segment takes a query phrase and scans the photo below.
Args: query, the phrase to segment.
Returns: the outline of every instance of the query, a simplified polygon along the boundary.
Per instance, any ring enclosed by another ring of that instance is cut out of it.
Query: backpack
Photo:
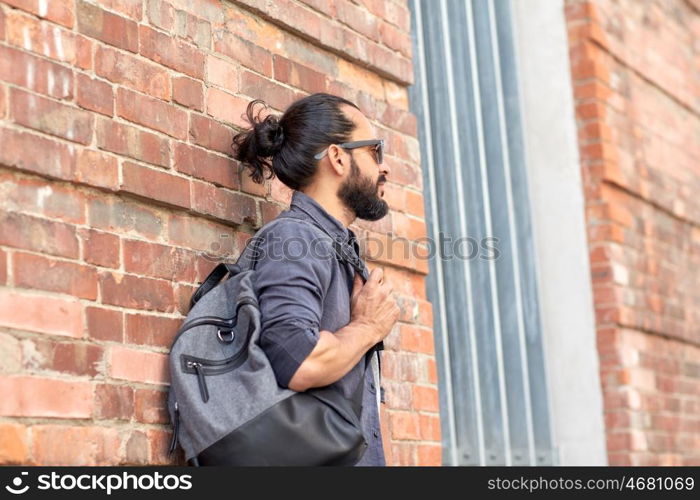
[[[361,459],[368,446],[361,429],[362,394],[365,372],[351,398],[346,398],[337,388],[330,386],[314,388],[301,392],[279,386],[273,369],[259,343],[261,320],[254,284],[259,245],[267,231],[284,218],[296,218],[314,227],[320,236],[330,239],[337,258],[350,263],[366,281],[368,274],[366,268],[351,249],[337,241],[320,226],[290,212],[284,212],[259,230],[248,243],[235,264],[221,263],[214,268],[191,297],[190,310],[173,340],[169,354],[171,383],[168,391],[167,406],[173,431],[169,455],[180,445],[189,465],[289,465],[294,466],[353,465]],[[375,350],[384,349],[381,341],[366,353],[366,369],[371,366],[370,359]]]

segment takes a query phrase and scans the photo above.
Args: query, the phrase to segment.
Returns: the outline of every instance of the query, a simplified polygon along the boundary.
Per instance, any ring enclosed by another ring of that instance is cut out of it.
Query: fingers
[[[383,271],[381,268],[377,267],[371,271],[370,276],[368,280],[368,284],[381,284],[383,281]]]
[[[363,282],[362,279],[358,273],[355,273],[353,284],[353,288],[352,290],[351,297],[354,298],[361,290],[363,286]]]

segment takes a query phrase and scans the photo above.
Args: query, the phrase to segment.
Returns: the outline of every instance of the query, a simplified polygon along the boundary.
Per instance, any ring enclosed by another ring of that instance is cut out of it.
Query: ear
[[[328,155],[327,153],[331,167],[335,172],[338,175],[342,177],[348,165],[347,152],[341,148],[334,144],[329,146]]]

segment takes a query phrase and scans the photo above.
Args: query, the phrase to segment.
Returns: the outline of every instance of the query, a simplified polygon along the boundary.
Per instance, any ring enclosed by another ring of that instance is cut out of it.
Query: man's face
[[[387,202],[383,199],[384,191],[384,185],[388,171],[384,162],[380,166],[377,162],[371,147],[363,147],[346,151],[350,157],[350,172],[340,186],[337,193],[342,202],[360,219],[374,221],[381,219],[388,213],[389,209]],[[357,125],[353,133],[352,141],[356,141],[377,138],[368,120],[361,112],[354,110],[352,118]]]

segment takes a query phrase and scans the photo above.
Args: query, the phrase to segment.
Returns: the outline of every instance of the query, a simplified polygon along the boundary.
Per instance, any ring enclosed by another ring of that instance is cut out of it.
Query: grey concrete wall
[[[579,161],[563,0],[513,0],[514,26],[525,135],[530,194],[538,271],[539,288],[552,419],[553,439],[557,446],[559,465],[606,465],[605,435],[594,317],[584,214],[584,201]]]

